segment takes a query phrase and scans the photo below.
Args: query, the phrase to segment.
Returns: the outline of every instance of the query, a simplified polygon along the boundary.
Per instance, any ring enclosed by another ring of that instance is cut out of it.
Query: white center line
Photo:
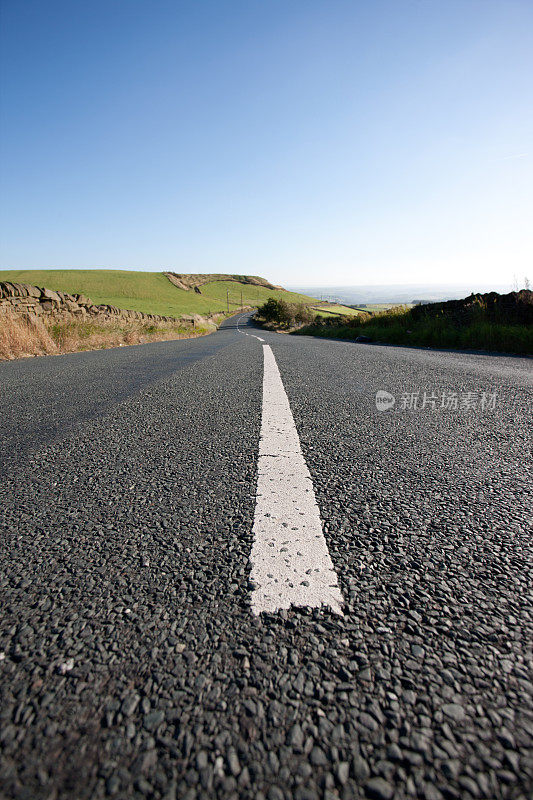
[[[265,340],[258,336],[251,334],[246,333],[239,328],[239,324],[242,320],[245,317],[241,316],[237,322],[237,331],[241,333],[244,333],[245,336],[251,336],[255,338],[261,342],[265,342],[263,341]]]
[[[252,613],[273,612],[293,606],[319,607],[326,606],[341,615],[343,599],[324,536],[311,478],[302,452],[298,435],[288,400],[273,352],[268,345],[263,345],[264,357],[263,400],[261,432],[259,448],[257,496],[253,528],[254,540],[251,553]]]

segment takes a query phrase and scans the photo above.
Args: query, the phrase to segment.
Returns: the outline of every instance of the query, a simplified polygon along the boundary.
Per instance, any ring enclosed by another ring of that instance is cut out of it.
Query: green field
[[[320,304],[314,305],[310,305],[311,311],[315,311],[322,316],[327,316],[327,317],[343,315],[350,316],[364,314],[364,311],[352,308],[351,307],[337,304],[328,304],[324,305]]]
[[[349,306],[338,304],[321,304],[311,305],[312,310],[317,311],[321,316],[328,317],[343,315],[348,316],[352,316],[357,315],[370,317],[371,315],[381,313],[397,307],[400,305],[404,308],[410,308],[414,304],[398,304],[390,303],[368,304],[363,307],[355,306]]]
[[[143,312],[176,317],[187,314],[198,314],[205,315],[228,310],[227,301],[229,296],[229,311],[236,311],[240,308],[242,291],[242,303],[246,306],[255,306],[263,303],[270,297],[282,298],[290,302],[309,302],[315,299],[300,294],[230,281],[215,281],[201,286],[201,294],[180,289],[173,285],[163,273],[97,269],[91,270],[12,270],[0,271],[0,280],[35,285],[74,294],[82,294],[88,297],[96,304],[107,304]]]

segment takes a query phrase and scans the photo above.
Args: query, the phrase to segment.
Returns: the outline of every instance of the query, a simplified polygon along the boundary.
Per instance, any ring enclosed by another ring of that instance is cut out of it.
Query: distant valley
[[[292,291],[313,296],[319,299],[350,305],[373,304],[409,304],[419,300],[426,301],[442,301],[456,299],[462,299],[472,293],[482,293],[494,291],[504,294],[513,290],[512,284],[467,284],[463,285],[453,284],[407,284],[403,285],[365,285],[343,286],[317,286],[303,285],[286,287]]]

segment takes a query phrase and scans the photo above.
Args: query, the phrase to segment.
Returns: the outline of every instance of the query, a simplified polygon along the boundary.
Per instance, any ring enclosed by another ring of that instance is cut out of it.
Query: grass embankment
[[[179,317],[183,315],[198,314],[204,316],[227,312],[229,298],[229,312],[237,312],[241,306],[241,293],[243,306],[256,306],[266,302],[269,297],[282,298],[290,302],[317,302],[316,299],[286,291],[232,281],[216,280],[200,286],[200,294],[192,289],[188,291],[175,286],[164,273],[98,269],[92,270],[14,270],[0,271],[0,280],[34,285],[68,293],[86,295],[96,304],[106,304],[151,314]]]
[[[215,329],[215,325],[195,326],[183,323],[144,322],[139,320],[119,319],[55,319],[38,318],[7,311],[0,316],[0,360],[9,360],[26,356],[50,355],[167,340],[187,338],[208,334]]]
[[[486,350],[528,355],[533,354],[532,293],[518,292],[516,301],[506,301],[511,295],[480,295],[460,301],[427,305],[409,309],[402,307],[376,314],[369,318],[316,318],[311,324],[301,327],[293,333],[354,340],[361,336],[374,342],[442,348]]]

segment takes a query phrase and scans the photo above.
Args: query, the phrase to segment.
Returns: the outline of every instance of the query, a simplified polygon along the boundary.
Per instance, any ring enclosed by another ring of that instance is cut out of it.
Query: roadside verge
[[[227,315],[218,314],[207,317],[192,315],[176,318],[121,309],[108,305],[96,305],[82,295],[72,295],[29,285],[0,282],[0,360],[10,360],[22,357],[57,354],[159,341],[198,337],[213,332]]]

